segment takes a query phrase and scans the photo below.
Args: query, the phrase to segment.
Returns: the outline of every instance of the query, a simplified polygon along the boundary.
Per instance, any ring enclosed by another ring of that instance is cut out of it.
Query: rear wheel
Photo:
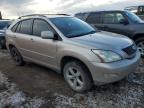
[[[0,49],[3,49],[4,47],[4,39],[0,39]]]
[[[137,45],[138,49],[140,52],[142,58],[144,59],[144,37],[140,38],[139,38],[135,41]]]
[[[68,62],[64,67],[64,70],[63,71],[64,77],[66,81],[73,90],[77,92],[82,92],[88,90],[92,87],[92,79],[89,73],[88,74],[88,70],[81,62],[77,61],[70,61],[72,62]]]
[[[10,51],[11,55],[17,66],[22,66],[26,63],[23,61],[23,59],[21,55],[18,50],[14,47],[10,48]]]

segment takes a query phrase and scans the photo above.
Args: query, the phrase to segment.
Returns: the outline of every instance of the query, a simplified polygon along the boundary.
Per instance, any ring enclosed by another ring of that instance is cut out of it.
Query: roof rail
[[[31,14],[29,15],[20,16],[18,19],[30,17],[34,16],[38,16],[47,17],[44,15],[60,15],[71,16],[67,14]]]

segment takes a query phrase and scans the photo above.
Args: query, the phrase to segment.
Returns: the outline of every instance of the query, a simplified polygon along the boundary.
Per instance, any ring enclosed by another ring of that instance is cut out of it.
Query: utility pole
[[[2,19],[2,15],[0,10],[0,19]]]

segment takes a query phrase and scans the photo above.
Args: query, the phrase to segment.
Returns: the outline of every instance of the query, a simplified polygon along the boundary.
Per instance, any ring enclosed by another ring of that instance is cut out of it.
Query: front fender
[[[72,48],[68,47],[70,48],[66,48],[58,50],[57,55],[58,63],[58,67],[61,68],[61,62],[64,56],[65,57],[67,56],[75,58],[79,60],[85,64],[87,66],[89,65],[87,64],[91,61],[100,62],[99,58],[89,49],[74,47]]]

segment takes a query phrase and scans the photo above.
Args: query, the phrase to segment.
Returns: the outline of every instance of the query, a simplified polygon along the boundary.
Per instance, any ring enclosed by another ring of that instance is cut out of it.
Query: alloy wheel
[[[12,50],[12,56],[16,63],[19,63],[21,58],[19,56],[15,50]]]
[[[84,83],[80,72],[78,69],[71,67],[69,67],[66,73],[66,78],[71,87],[75,89],[81,89],[82,88]]]

